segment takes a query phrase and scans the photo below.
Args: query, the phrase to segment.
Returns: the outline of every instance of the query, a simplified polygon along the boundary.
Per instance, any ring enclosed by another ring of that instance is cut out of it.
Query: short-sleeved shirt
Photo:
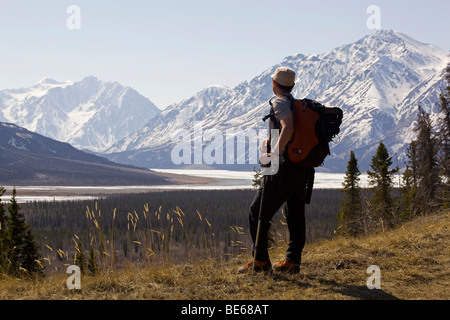
[[[288,97],[288,96],[292,98],[293,99],[292,95],[288,94],[289,95],[285,95],[279,96],[272,101],[272,106],[274,113],[275,116],[278,121],[278,122],[285,117],[291,114],[292,114],[291,105],[291,101]],[[272,129],[277,128],[279,129],[275,123],[270,118],[269,125],[269,130]]]

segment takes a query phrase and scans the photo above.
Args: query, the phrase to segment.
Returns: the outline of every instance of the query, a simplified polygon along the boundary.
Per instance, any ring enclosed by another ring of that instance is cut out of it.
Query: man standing
[[[291,106],[294,100],[291,92],[295,84],[295,71],[285,67],[279,67],[272,76],[272,86],[275,97],[270,101],[271,107],[271,112],[269,124],[269,129],[276,129],[280,130],[279,136],[272,150],[279,150],[279,168],[277,173],[273,175],[265,175],[258,191],[249,209],[250,232],[253,242],[253,259],[239,269],[239,273],[244,273],[248,271],[270,271],[273,267],[274,271],[293,273],[298,273],[300,269],[302,251],[305,244],[305,203],[309,203],[314,179],[315,168],[300,167],[289,161],[284,152],[294,133],[294,119]],[[268,234],[272,218],[284,203],[289,235],[289,242],[285,259],[276,263],[272,266],[268,251]],[[262,154],[262,158],[272,158],[272,154]],[[268,140],[266,145],[272,145]]]

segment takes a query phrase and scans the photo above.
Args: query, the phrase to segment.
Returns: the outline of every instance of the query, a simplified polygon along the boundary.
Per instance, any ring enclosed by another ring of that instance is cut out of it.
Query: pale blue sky
[[[294,54],[322,53],[338,46],[353,42],[375,31],[367,29],[366,22],[370,15],[366,12],[369,5],[378,5],[381,10],[381,28],[398,30],[422,42],[435,44],[446,50],[450,50],[450,18],[450,0],[391,0],[387,1],[363,0],[334,1],[328,0],[301,1],[275,0],[231,0],[217,1],[211,0],[167,1],[137,0],[120,1],[116,0],[0,0],[0,89],[31,86],[44,77],[49,77],[59,81],[68,80],[78,81],[88,75],[93,75],[105,81],[117,81],[124,85],[133,87],[163,109],[170,104],[191,96],[209,85],[220,84],[233,87],[245,80],[250,80],[285,57]],[[66,22],[70,15],[65,11],[70,4],[80,7],[80,30],[67,29]]]

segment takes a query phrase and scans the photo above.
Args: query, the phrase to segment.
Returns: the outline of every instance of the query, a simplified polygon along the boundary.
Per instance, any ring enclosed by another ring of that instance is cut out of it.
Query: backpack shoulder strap
[[[278,97],[274,96],[269,101],[270,106],[271,106],[270,110],[270,114],[266,115],[262,120],[265,122],[266,120],[270,118],[273,122],[276,122],[275,113],[273,107],[272,100],[273,100]],[[283,96],[289,99],[291,103],[290,108],[293,113],[294,108],[294,104],[297,99],[296,99],[290,94],[285,94]]]
[[[270,113],[262,118],[262,119],[264,122],[268,119],[270,118],[273,121],[271,122],[275,122],[276,121],[275,114],[272,103],[272,100],[276,98],[276,96],[272,97],[269,101],[270,107]]]
[[[291,106],[290,107],[292,112],[294,109],[294,104],[297,99],[296,99],[290,94],[287,94],[283,95],[283,96],[289,99],[291,103]]]

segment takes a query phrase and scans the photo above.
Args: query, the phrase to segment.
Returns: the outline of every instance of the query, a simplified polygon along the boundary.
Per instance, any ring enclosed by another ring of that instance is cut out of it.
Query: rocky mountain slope
[[[53,139],[69,143],[80,149],[87,149],[93,151],[101,151],[139,129],[161,111],[150,100],[129,87],[125,87],[116,82],[104,82],[92,76],[89,76],[78,82],[67,81],[61,82],[45,78],[30,88],[10,89],[0,90],[0,121],[12,123]]]
[[[312,98],[328,106],[339,107],[344,110],[344,120],[340,136],[332,146],[332,154],[320,170],[345,172],[350,150],[354,150],[362,170],[366,170],[380,140],[386,144],[390,152],[402,166],[406,147],[413,137],[417,108],[419,104],[436,119],[439,90],[444,87],[443,70],[450,60],[447,52],[435,46],[419,42],[397,31],[382,30],[367,36],[354,43],[344,45],[326,53],[313,55],[298,54],[288,57],[249,81],[244,82],[233,88],[209,87],[190,98],[168,107],[141,129],[115,144],[105,152],[105,156],[116,161],[150,167],[180,167],[171,160],[171,153],[177,142],[170,139],[176,130],[185,130],[193,135],[195,125],[200,123],[204,131],[211,129],[219,130],[225,139],[227,129],[244,130],[251,129],[259,133],[268,125],[260,120],[269,110],[268,100],[273,96],[270,76],[278,66],[292,67],[297,73],[296,85],[292,94],[298,98]],[[251,169],[256,164],[240,165],[235,158],[233,169]],[[231,168],[217,162],[215,168]],[[224,157],[227,151],[223,143]]]
[[[168,184],[175,183],[163,175],[149,170],[126,165],[119,165],[101,157],[78,150],[68,144],[57,141],[29,131],[13,124],[0,122],[0,186],[15,185],[105,185],[153,185]]]

